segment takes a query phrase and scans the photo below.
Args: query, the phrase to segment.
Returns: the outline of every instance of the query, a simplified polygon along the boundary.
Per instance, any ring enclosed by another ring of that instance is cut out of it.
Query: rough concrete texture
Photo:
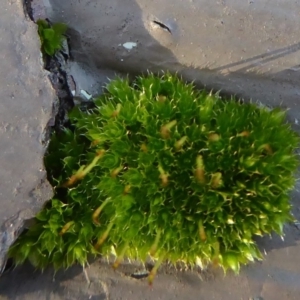
[[[3,1],[0,13],[0,134],[0,227],[0,269],[7,248],[17,236],[18,231],[23,224],[24,219],[32,217],[52,195],[52,190],[45,179],[46,175],[43,165],[43,158],[45,147],[42,142],[45,127],[52,114],[52,106],[55,96],[43,67],[40,54],[40,44],[36,27],[31,21],[25,18],[22,1]]]
[[[283,106],[290,108],[289,117],[294,123],[294,128],[300,132],[297,120],[300,118],[299,91],[299,50],[300,8],[297,1],[287,0],[243,1],[230,0],[216,1],[192,0],[188,1],[144,0],[79,0],[42,0],[45,6],[45,14],[54,22],[64,22],[68,24],[71,43],[71,51],[75,60],[69,71],[76,81],[76,94],[80,95],[81,88],[92,94],[100,92],[102,84],[117,71],[136,73],[147,70],[157,71],[166,70],[179,71],[188,79],[194,80],[201,85],[261,101],[262,103],[277,106],[283,102]],[[189,271],[184,272],[171,270],[165,266],[161,268],[152,289],[148,287],[145,279],[137,280],[128,276],[139,268],[133,264],[123,264],[115,273],[110,265],[100,260],[93,263],[87,270],[91,283],[88,287],[81,267],[74,267],[64,272],[58,272],[53,280],[54,271],[48,268],[43,274],[36,272],[28,265],[22,266],[3,276],[0,281],[0,299],[159,299],[272,300],[298,300],[300,293],[300,225],[296,223],[285,226],[284,242],[280,237],[265,237],[257,240],[261,250],[265,250],[267,254],[263,262],[256,262],[243,268],[239,277],[229,272],[225,278],[218,269],[200,273]],[[293,212],[296,218],[300,219],[299,197],[300,181],[292,194]],[[40,70],[38,65],[34,71]],[[124,44],[129,42],[137,44]]]
[[[218,89],[244,97],[262,101],[267,104],[276,105],[284,101],[284,106],[292,108],[291,115],[296,118],[299,111],[299,86],[300,74],[299,55],[300,45],[299,40],[300,10],[298,1],[286,0],[245,1],[227,0],[218,1],[196,0],[183,1],[145,0],[74,1],[44,0],[50,20],[66,22],[70,28],[72,48],[75,59],[93,69],[112,69],[127,72],[141,72],[147,69],[157,71],[163,69],[176,70],[193,80],[210,88]],[[127,42],[133,42],[137,45],[129,50],[122,45]]]

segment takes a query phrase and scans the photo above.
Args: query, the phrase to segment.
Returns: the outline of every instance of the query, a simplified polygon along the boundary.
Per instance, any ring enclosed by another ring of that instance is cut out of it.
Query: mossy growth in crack
[[[233,99],[222,99],[219,95],[196,89],[176,76],[167,73],[159,77],[151,74],[137,78],[132,84],[126,79],[113,80],[107,85],[106,92],[95,101],[95,107],[86,111],[74,108],[69,115],[72,127],[53,134],[45,160],[49,178],[55,189],[55,196],[36,217],[36,223],[20,237],[10,250],[9,254],[19,265],[27,259],[36,267],[44,269],[51,263],[56,269],[69,267],[75,263],[86,265],[89,255],[116,256],[115,269],[125,257],[144,261],[151,258],[155,263],[148,277],[151,284],[160,264],[165,261],[204,268],[211,264],[221,266],[225,271],[231,269],[238,274],[241,265],[262,257],[253,237],[275,232],[283,236],[283,224],[292,220],[289,192],[293,188],[298,161],[295,151],[299,142],[298,136],[285,121],[285,113],[279,109],[270,110]]]
[[[49,55],[49,56],[53,56],[57,51],[62,49],[63,42],[65,39],[64,33],[65,34],[67,29],[67,25],[63,23],[56,23],[52,25],[46,20],[41,19],[37,21],[38,28],[38,32],[41,42],[41,49],[43,53]]]
[[[68,111],[74,107],[73,96],[68,83],[67,66],[71,58],[70,51],[69,38],[66,33],[67,27],[65,23],[52,23],[49,19],[41,20],[41,19],[37,21],[38,28],[38,32],[41,42],[41,50],[43,55],[44,67],[49,73],[49,78],[55,91],[59,101],[52,107],[56,115],[54,127],[57,131],[61,127],[70,125],[66,116]],[[48,126],[46,135],[48,136]]]

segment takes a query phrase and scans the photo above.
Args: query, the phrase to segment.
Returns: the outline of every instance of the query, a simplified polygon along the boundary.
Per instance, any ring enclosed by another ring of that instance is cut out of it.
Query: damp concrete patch
[[[0,138],[0,227],[0,266],[5,258],[5,253],[12,242],[16,239],[26,220],[34,216],[41,208],[46,200],[52,197],[52,188],[47,182],[45,170],[43,164],[43,158],[46,147],[45,135],[47,124],[52,115],[52,108],[55,98],[55,94],[49,81],[47,72],[43,70],[43,65],[40,52],[40,42],[37,33],[36,25],[25,16],[23,5],[22,1],[4,1],[0,13]]]

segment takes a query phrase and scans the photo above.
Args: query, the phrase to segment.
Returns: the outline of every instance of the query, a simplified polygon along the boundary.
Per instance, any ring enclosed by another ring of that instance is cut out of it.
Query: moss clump
[[[69,115],[73,127],[53,136],[45,161],[50,180],[56,189],[56,196],[36,217],[36,224],[21,236],[10,252],[18,264],[28,258],[36,267],[43,268],[52,263],[55,268],[68,267],[77,261],[84,266],[89,254],[116,255],[115,267],[126,257],[144,260],[149,256],[156,260],[156,264],[149,276],[151,282],[160,263],[165,260],[204,267],[211,263],[238,272],[241,265],[262,257],[253,239],[255,235],[269,234],[274,231],[282,236],[284,223],[293,219],[290,213],[289,193],[295,182],[294,173],[298,165],[298,159],[294,153],[299,141],[298,137],[285,122],[285,113],[278,109],[270,111],[252,104],[245,104],[232,99],[224,101],[218,95],[196,90],[193,85],[184,83],[176,76],[166,74],[160,78],[153,75],[137,78],[134,83],[121,79],[110,82],[105,93],[95,101],[96,107],[86,112],[76,109]]]
[[[66,24],[62,23],[57,23],[52,25],[52,26],[45,20],[41,20],[41,19],[37,21],[38,28],[38,32],[41,42],[41,49],[43,53],[49,55],[49,56],[53,56],[57,51],[62,49],[62,44],[65,38],[64,34],[66,33],[67,28]]]

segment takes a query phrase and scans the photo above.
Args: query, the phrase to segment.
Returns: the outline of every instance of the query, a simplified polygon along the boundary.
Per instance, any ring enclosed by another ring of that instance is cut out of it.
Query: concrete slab
[[[106,68],[128,72],[141,72],[147,69],[155,71],[166,69],[180,72],[186,77],[210,88],[219,89],[229,93],[275,105],[283,102],[286,107],[292,108],[291,115],[296,119],[299,115],[299,102],[300,92],[299,88],[300,72],[299,58],[300,44],[299,34],[300,24],[300,10],[298,1],[286,0],[246,1],[227,0],[217,1],[195,0],[184,1],[144,0],[75,1],[43,0],[46,6],[46,11],[51,20],[66,22],[70,28],[72,52],[77,62],[89,65],[97,70]],[[128,49],[122,45],[128,42],[136,43],[136,47]]]
[[[52,195],[52,190],[46,180],[46,173],[43,166],[43,157],[45,150],[43,143],[43,135],[48,121],[52,114],[52,107],[55,96],[43,67],[40,54],[40,43],[35,25],[25,17],[22,0],[12,1],[3,2],[0,14],[0,137],[0,227],[0,269],[4,254],[7,248],[16,237],[18,230],[22,225],[24,220],[33,216]]]

